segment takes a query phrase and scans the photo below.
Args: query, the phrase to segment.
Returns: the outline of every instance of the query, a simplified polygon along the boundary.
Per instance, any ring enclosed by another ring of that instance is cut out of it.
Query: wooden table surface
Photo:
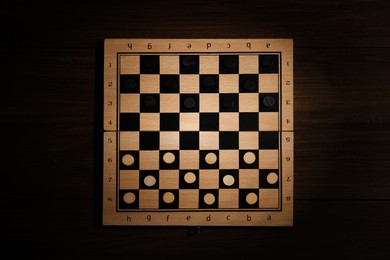
[[[16,1],[3,5],[1,12],[1,33],[2,86],[0,122],[3,139],[1,205],[3,244],[3,252],[10,252],[13,256],[23,255],[54,259],[153,259],[199,258],[216,259],[276,259],[288,257],[311,259],[390,259],[390,27],[390,5],[387,0],[329,1],[221,1],[157,1],[143,0],[99,3],[76,1],[42,1],[27,3]],[[100,225],[102,127],[102,42],[103,38],[293,38],[295,55],[295,219],[293,228],[203,228],[201,233],[194,236],[187,236],[187,228],[105,228]]]

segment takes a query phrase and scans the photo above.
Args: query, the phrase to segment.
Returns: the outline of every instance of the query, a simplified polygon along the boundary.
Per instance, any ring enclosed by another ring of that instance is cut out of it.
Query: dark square
[[[159,150],[159,132],[140,132],[140,150]]]
[[[158,189],[159,187],[159,171],[157,170],[141,170],[139,174],[139,188],[142,189]],[[151,186],[147,186],[144,181],[145,177],[147,177],[148,176],[152,176],[156,179],[156,183],[155,184]]]
[[[200,113],[200,131],[218,131],[219,129],[219,114],[217,113]]]
[[[257,189],[240,189],[239,192],[239,208],[259,208],[259,190]],[[255,193],[257,196],[257,202],[256,202],[253,204],[249,204],[246,199],[247,195],[251,193]]]
[[[179,205],[179,191],[177,190],[159,190],[159,208],[162,209],[177,209]],[[163,198],[166,192],[169,192],[173,194],[174,196],[174,201],[171,203],[166,203]]]
[[[273,172],[277,174],[279,177],[279,171],[276,169],[261,169],[263,170],[259,170],[259,187],[262,188],[279,188],[279,178],[278,181],[274,184],[269,184],[267,181],[267,177],[269,173]]]
[[[200,75],[200,81],[199,79],[200,88],[200,92],[203,93],[218,93],[219,91],[219,75]]]
[[[219,190],[217,189],[200,189],[199,192],[199,208],[203,209],[208,208],[218,208],[219,196]],[[207,194],[210,193],[214,195],[215,199],[214,203],[210,205],[206,204],[204,200],[205,195]]]
[[[230,94],[220,94],[220,111],[223,112],[238,112],[239,106],[239,100],[238,95],[240,94],[234,94],[228,93]]]
[[[220,149],[238,149],[239,147],[239,133],[237,132],[219,132],[219,145]]]
[[[120,75],[120,92],[123,93],[139,93],[140,91],[140,76],[138,75]]]
[[[219,177],[219,188],[227,189],[232,188],[238,188],[239,186],[239,174],[238,170],[220,170]],[[226,176],[229,175],[233,177],[234,178],[234,182],[231,186],[227,186],[223,181],[225,176]]]
[[[239,91],[243,93],[257,93],[259,92],[258,81],[258,74],[240,74],[239,77]]]
[[[179,84],[179,75],[160,75],[160,92],[163,93],[177,93],[181,92],[178,90],[180,89]]]
[[[131,151],[121,150],[123,151],[119,151],[119,169],[123,170],[138,169],[139,169],[139,152],[137,151]],[[134,161],[132,165],[125,165],[122,159],[127,154],[131,155],[134,159]]]
[[[160,72],[160,60],[158,55],[141,55],[140,58],[140,73],[143,74],[159,74]]]
[[[199,150],[199,132],[180,132],[180,149],[183,150]]]
[[[199,112],[199,94],[180,94],[180,112]]]
[[[138,209],[139,207],[139,190],[119,190],[119,209]],[[135,200],[134,202],[130,204],[125,202],[124,197],[126,193],[131,193],[135,195]]]
[[[163,131],[179,131],[179,126],[180,114],[178,113],[161,113],[160,116],[160,130]]]
[[[238,74],[239,72],[239,59],[238,55],[220,55],[219,58],[219,73],[222,74]]]
[[[263,93],[259,94],[259,111],[262,112],[278,112],[279,108],[279,97],[278,93]]]
[[[140,94],[140,111],[143,112],[159,112],[160,110],[160,99],[159,94]]]
[[[139,131],[140,129],[140,117],[139,113],[120,113],[120,123],[119,121],[121,131]]]
[[[278,132],[259,132],[259,149],[278,149],[279,147],[279,136]]]
[[[254,113],[248,112],[246,113],[239,113],[239,130],[242,131],[258,131],[259,129],[259,122],[258,124],[259,115],[258,113]]]
[[[239,158],[240,156],[239,163],[239,168],[242,169],[258,169],[259,167],[259,151],[257,150],[240,150],[239,153]],[[244,161],[244,157],[247,152],[251,152],[251,153],[255,154],[256,158],[256,159],[252,164],[248,164]]]
[[[219,151],[217,150],[200,150],[200,155],[199,159],[200,163],[200,169],[218,169],[219,167]],[[214,153],[217,157],[217,161],[213,164],[208,164],[205,159],[207,154],[209,154],[210,153]]]
[[[273,73],[278,73],[279,71],[279,55],[275,54],[265,54],[263,55],[259,55],[259,72],[260,74]]]
[[[180,170],[179,173],[179,188],[182,189],[198,189],[199,187],[199,171],[197,170]],[[185,175],[190,172],[193,173],[196,177],[195,181],[192,183],[187,183],[185,180]]]
[[[180,55],[180,74],[199,74],[199,56],[197,55]]]
[[[179,163],[180,159],[179,154],[179,150],[160,150],[159,155],[159,161],[160,169],[179,169]],[[173,153],[175,157],[175,161],[169,164],[164,162],[163,158],[165,153],[167,153],[168,152]]]

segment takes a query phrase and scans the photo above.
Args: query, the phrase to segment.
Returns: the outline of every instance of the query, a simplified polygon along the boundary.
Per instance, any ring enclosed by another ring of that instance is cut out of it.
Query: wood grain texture
[[[386,259],[390,257],[388,245],[390,184],[390,108],[390,78],[388,61],[390,57],[390,7],[387,0],[310,1],[306,0],[284,1],[154,1],[84,3],[79,1],[42,1],[27,3],[17,1],[8,3],[1,9],[2,45],[3,77],[0,127],[5,140],[2,175],[1,212],[6,219],[4,231],[7,242],[3,247],[14,255],[37,255],[52,259],[87,258],[132,258],[161,257],[177,259],[185,257],[234,258],[257,259],[261,256],[278,259],[284,256],[321,259]],[[187,229],[179,228],[158,229],[154,228],[103,229],[97,225],[100,201],[96,201],[101,189],[101,137],[102,94],[101,40],[109,37],[208,38],[277,37],[294,39],[295,119],[295,227],[290,229],[207,229],[193,237],[186,237]]]

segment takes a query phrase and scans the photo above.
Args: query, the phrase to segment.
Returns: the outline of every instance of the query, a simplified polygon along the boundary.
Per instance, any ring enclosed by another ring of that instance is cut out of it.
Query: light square
[[[199,188],[202,189],[217,189],[219,186],[219,171],[217,170],[200,170],[199,173]]]
[[[190,189],[186,190],[187,189],[182,189],[180,190],[179,191],[179,208],[199,208],[199,191],[194,189]]]
[[[178,113],[180,110],[180,95],[178,94],[160,94],[160,112],[164,113],[165,112],[173,112]]]
[[[239,96],[239,112],[259,112],[259,94],[257,93],[240,93]]]
[[[219,148],[219,132],[205,132],[201,131],[203,132],[199,132],[199,145],[201,150],[218,150]]]
[[[162,189],[178,189],[179,187],[179,170],[160,170],[159,175],[159,188]]]
[[[145,170],[158,170],[159,168],[159,151],[140,151],[140,169]]]
[[[120,170],[119,176],[120,174],[119,184],[119,188],[122,189],[139,189],[139,171],[137,170]]]
[[[222,131],[238,131],[239,129],[239,113],[225,113],[221,112],[219,115],[219,130]]]
[[[240,169],[239,178],[239,188],[251,188],[258,189],[259,187],[259,170],[257,169]]]
[[[239,91],[239,78],[238,74],[220,74],[219,77],[219,92],[222,93],[238,93]]]
[[[140,113],[140,130],[143,131],[158,131],[160,128],[160,118],[159,113]]]
[[[141,74],[140,77],[140,92],[143,93],[159,93],[160,91],[160,79],[159,75],[145,74]]]
[[[271,150],[259,150],[259,169],[276,169],[280,168],[278,166],[279,150],[273,149]]]
[[[199,113],[180,113],[180,130],[183,131],[199,131]]]
[[[199,57],[200,67],[200,74],[218,74],[219,72],[219,56],[208,56],[204,55],[206,56],[201,56]]]
[[[180,169],[195,169],[199,168],[199,150],[180,150],[180,166],[179,164]]]
[[[239,194],[238,189],[220,189],[219,192],[219,208],[224,208],[228,209],[229,208],[233,208],[235,209],[239,207]]]
[[[259,115],[259,130],[262,131],[278,131],[279,129],[279,116],[278,112],[260,112]]]
[[[140,57],[138,56],[120,56],[120,61],[121,59],[120,66],[121,66],[120,70],[121,74],[139,74],[140,72]]]
[[[120,150],[139,150],[139,132],[120,131],[119,133],[120,135]]]
[[[199,96],[200,100],[199,102],[200,108],[200,112],[219,112],[219,94],[217,93],[215,94],[200,94]]]
[[[239,151],[237,150],[220,150],[219,153],[219,159],[220,169],[238,169],[239,167]]]
[[[160,134],[160,150],[179,150],[180,147],[179,142],[179,132],[171,131],[173,132],[165,131],[161,131]]]
[[[139,112],[140,110],[140,94],[120,94],[120,112]]]
[[[251,132],[241,131],[243,132],[239,132],[239,149],[242,149],[255,150],[259,149],[259,143],[258,145],[259,136],[258,132]]]
[[[279,75],[277,74],[259,74],[259,92],[264,93],[277,93],[279,90],[278,86],[279,84]]]
[[[258,74],[259,72],[258,61],[259,63],[259,56],[257,55],[240,55],[239,58],[239,73],[242,74]]]
[[[139,193],[139,208],[150,208],[155,209],[159,207],[159,191],[157,190],[140,190]]]
[[[275,209],[279,208],[279,190],[277,189],[260,189],[259,192],[259,207],[262,208],[270,208]]]
[[[161,55],[160,58],[160,74],[179,74],[179,56]]]
[[[199,75],[189,75],[181,74],[180,77],[180,93],[199,93]]]

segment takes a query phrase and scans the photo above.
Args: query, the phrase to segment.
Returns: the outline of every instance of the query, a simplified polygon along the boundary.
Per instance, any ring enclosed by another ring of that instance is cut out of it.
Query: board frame
[[[293,90],[294,86],[293,77],[293,39],[287,39],[106,39],[104,43],[104,110],[103,123],[104,131],[103,144],[104,148],[103,167],[103,206],[102,215],[103,225],[118,226],[293,226],[293,185],[294,163],[294,113]],[[280,52],[280,80],[279,84],[280,104],[280,123],[279,127],[280,139],[279,166],[281,185],[281,200],[280,210],[274,211],[259,211],[247,210],[233,211],[187,211],[183,209],[175,211],[142,211],[122,212],[117,210],[117,190],[118,180],[117,176],[118,168],[117,156],[119,131],[117,119],[118,107],[117,97],[119,85],[118,68],[119,64],[118,59],[120,53],[127,53],[131,54],[144,53],[167,54],[172,53],[244,53],[270,52]]]

